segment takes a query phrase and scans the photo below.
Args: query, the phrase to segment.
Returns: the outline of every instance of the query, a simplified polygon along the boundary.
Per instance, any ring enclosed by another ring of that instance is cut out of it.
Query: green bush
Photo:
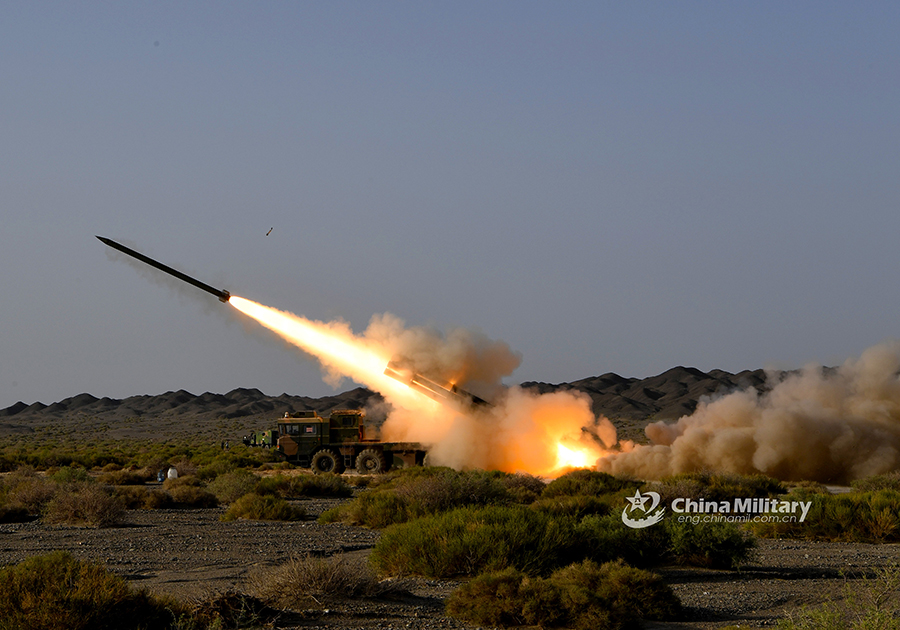
[[[556,517],[522,506],[490,506],[461,508],[387,527],[374,547],[370,560],[380,573],[390,575],[416,574],[435,578],[468,575],[514,567],[529,574],[544,574],[575,559],[583,552],[575,535],[575,519],[568,517]]]
[[[58,484],[61,484],[77,482],[87,482],[92,480],[87,471],[83,468],[65,466],[48,475],[49,479]]]
[[[791,538],[825,541],[858,542],[869,543],[900,542],[900,523],[897,518],[900,508],[900,491],[890,489],[868,492],[854,492],[836,495],[812,494],[805,499],[813,502],[804,522],[753,522],[749,524],[751,531],[760,537]]]
[[[179,487],[193,487],[202,488],[207,487],[205,483],[195,475],[179,475],[178,477],[172,478],[167,478],[163,483],[163,488],[170,491]]]
[[[688,523],[680,523],[671,519],[664,522],[664,528],[668,535],[669,541],[668,553],[671,560],[677,564],[704,567],[716,569],[736,569],[749,558],[755,546],[755,539],[745,531],[730,523],[699,523],[695,525]]]
[[[239,518],[254,520],[269,520],[292,521],[303,520],[306,514],[304,509],[292,506],[286,500],[269,495],[259,495],[255,493],[250,493],[232,503],[226,512],[221,516],[221,520],[226,521],[235,520]]]
[[[762,475],[723,474],[707,472],[682,473],[681,474],[663,478],[658,484],[654,484],[653,489],[659,493],[663,504],[668,504],[672,499],[681,497],[696,499],[702,498],[713,501],[731,501],[735,498],[757,498],[776,497],[787,492],[785,486],[776,479]]]
[[[641,486],[642,482],[617,478],[607,473],[585,469],[578,469],[565,474],[548,484],[541,494],[542,498],[553,498],[563,496],[587,495],[594,496],[615,493],[623,490],[636,489]]]
[[[219,475],[208,483],[208,490],[214,494],[220,503],[230,504],[245,495],[256,490],[261,480],[254,474],[244,469],[239,469]]]
[[[613,510],[609,496],[577,495],[572,496],[561,495],[556,497],[538,499],[531,505],[532,509],[544,511],[552,515],[568,515],[579,517],[590,515],[603,515],[608,514]]]
[[[215,495],[203,488],[193,485],[177,485],[168,490],[168,494],[171,498],[172,503],[172,507],[181,508],[195,508],[199,509],[217,507],[218,501]]]
[[[506,476],[500,478],[500,482],[506,489],[514,502],[524,504],[529,504],[538,499],[547,485],[544,481],[537,477],[526,473],[518,473]]]
[[[396,474],[392,477],[374,484],[354,500],[324,513],[320,519],[323,522],[343,521],[375,528],[382,528],[392,524],[402,523],[423,516],[441,513],[459,507],[511,503],[514,497],[504,484],[505,479],[513,476],[505,473],[480,471],[457,471],[447,468],[413,467]]]
[[[291,477],[288,491],[284,498],[315,497],[327,497],[342,498],[352,496],[352,489],[341,475],[329,473],[316,475],[310,474],[302,474]]]
[[[255,492],[261,494],[270,494],[284,498],[321,497],[333,497],[340,498],[352,496],[352,489],[340,474],[327,473],[318,475],[304,474],[290,476],[278,475],[262,478]]]
[[[123,470],[118,470],[114,471],[109,471],[105,472],[98,477],[98,481],[105,484],[117,486],[129,486],[142,485],[147,481],[147,477],[145,473],[141,471]]]
[[[599,565],[589,560],[557,570],[548,578],[534,578],[514,569],[480,575],[456,590],[448,600],[446,608],[449,615],[480,625],[509,627],[524,625],[544,627],[562,626],[582,630],[615,630],[634,627],[639,619],[668,620],[677,618],[681,609],[679,601],[658,575],[613,562]]]
[[[576,529],[579,539],[588,551],[585,556],[599,562],[621,559],[629,564],[641,567],[651,567],[666,563],[715,568],[735,568],[748,559],[755,545],[755,539],[732,523],[681,523],[673,519],[667,519],[658,525],[642,529],[631,529],[623,526],[618,513],[604,516],[588,516],[581,520]]]
[[[869,492],[883,490],[895,490],[900,491],[900,472],[896,470],[885,474],[872,476],[851,482],[852,487],[859,492]]]
[[[45,509],[44,520],[52,524],[86,525],[96,527],[109,527],[121,523],[125,510],[123,501],[104,487],[92,482],[67,483],[67,489],[63,492],[59,492],[50,500]]]
[[[18,564],[0,569],[0,630],[151,630],[169,628],[173,620],[184,612],[175,604],[158,600],[143,591],[132,589],[125,579],[113,575],[100,565],[75,559],[67,553],[57,551],[43,556],[33,557]]]

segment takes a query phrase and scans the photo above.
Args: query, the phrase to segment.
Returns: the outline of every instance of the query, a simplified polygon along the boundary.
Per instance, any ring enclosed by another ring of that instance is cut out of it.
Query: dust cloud
[[[900,342],[892,341],[875,346],[837,368],[810,365],[797,372],[788,373],[765,394],[751,388],[701,402],[695,412],[671,424],[659,422],[648,425],[645,430],[651,445],[625,445],[625,451],[608,456],[599,462],[598,468],[609,473],[655,480],[670,474],[703,470],[748,474],[760,473],[784,480],[811,480],[825,483],[846,484],[853,480],[898,469],[900,461]]]

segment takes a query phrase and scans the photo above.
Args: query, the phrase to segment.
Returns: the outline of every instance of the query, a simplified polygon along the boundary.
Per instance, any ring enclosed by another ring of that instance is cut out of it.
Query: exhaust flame
[[[594,418],[588,397],[571,391],[542,395],[533,394],[516,387],[505,389],[500,381],[518,366],[520,358],[504,343],[489,340],[479,332],[457,329],[445,335],[427,328],[407,328],[400,319],[388,314],[373,317],[365,333],[356,336],[345,322],[315,322],[232,295],[229,304],[319,360],[329,383],[336,385],[345,376],[382,394],[391,409],[381,431],[384,441],[413,441],[428,446],[432,463],[460,468],[473,467],[550,476],[561,474],[566,468],[593,466],[616,441],[615,429],[607,418]],[[440,404],[424,394],[384,374],[387,363],[399,355],[417,372],[443,375],[448,382],[477,387],[496,403],[493,407],[463,412]]]
[[[596,461],[596,457],[592,459],[590,453],[581,449],[577,450],[569,448],[561,442],[557,442],[557,459],[556,466],[558,469],[571,468],[582,468],[591,467]]]

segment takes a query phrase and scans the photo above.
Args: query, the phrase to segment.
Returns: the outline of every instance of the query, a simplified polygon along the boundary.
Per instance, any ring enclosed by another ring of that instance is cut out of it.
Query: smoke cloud
[[[655,480],[671,474],[703,470],[748,474],[760,473],[784,480],[811,480],[827,483],[845,484],[856,479],[897,469],[900,463],[900,342],[889,342],[868,349],[857,359],[852,359],[835,369],[812,365],[786,376],[765,394],[752,388],[701,402],[695,412],[671,424],[659,422],[648,425],[645,430],[651,445],[624,445],[624,452],[611,455],[601,460],[597,467],[609,473]],[[770,381],[779,378],[770,374]]]
[[[478,468],[551,474],[558,466],[558,442],[564,442],[570,448],[592,452],[589,462],[593,464],[602,452],[600,445],[611,446],[616,442],[615,427],[606,419],[594,418],[589,397],[580,393],[562,392],[544,395],[532,394],[518,387],[506,388],[501,381],[519,366],[522,357],[503,342],[489,339],[482,331],[458,328],[443,333],[433,328],[405,326],[402,320],[390,314],[374,316],[362,337],[391,350],[392,357],[418,373],[436,375],[493,402],[493,407],[462,412],[448,407],[429,405],[428,410],[393,398],[389,392],[382,392],[393,407],[382,428],[383,439],[390,441],[414,441],[428,445],[430,463],[458,468]]]

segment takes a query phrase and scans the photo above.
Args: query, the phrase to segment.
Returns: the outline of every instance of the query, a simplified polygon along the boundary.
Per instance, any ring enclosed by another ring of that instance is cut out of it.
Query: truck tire
[[[356,459],[356,468],[359,474],[379,474],[385,472],[387,468],[384,455],[382,452],[371,449],[365,449],[359,453]]]
[[[343,460],[330,449],[323,449],[314,454],[310,463],[310,467],[315,474],[330,473],[341,474],[344,470]]]

